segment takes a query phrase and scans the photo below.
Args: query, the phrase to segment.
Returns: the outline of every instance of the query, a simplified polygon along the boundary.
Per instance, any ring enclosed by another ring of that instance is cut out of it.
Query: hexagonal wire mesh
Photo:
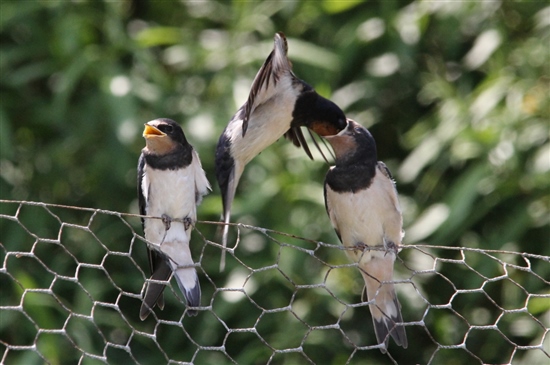
[[[0,201],[1,255],[0,337],[2,364],[63,363],[346,363],[461,363],[467,362],[547,363],[549,357],[550,283],[545,276],[550,258],[526,253],[471,248],[419,245],[404,246],[396,263],[395,285],[402,304],[410,348],[404,349],[391,344],[386,354],[382,354],[374,339],[368,304],[360,301],[362,283],[356,267],[345,259],[342,246],[313,241],[280,232],[239,224],[233,225],[239,235],[236,247],[229,249],[228,268],[221,274],[217,267],[221,246],[205,237],[202,232],[220,223],[198,222],[193,234],[192,248],[203,291],[202,306],[197,317],[189,317],[177,286],[169,285],[165,291],[166,306],[163,312],[157,309],[143,322],[139,320],[139,308],[148,272],[138,216],[110,211],[27,202]]]

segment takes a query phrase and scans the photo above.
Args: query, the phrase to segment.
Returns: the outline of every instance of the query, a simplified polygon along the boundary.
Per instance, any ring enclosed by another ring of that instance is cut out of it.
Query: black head
[[[160,118],[146,123],[143,135],[146,140],[146,147],[148,151],[154,154],[166,154],[180,147],[184,147],[189,146],[182,129],[175,121],[165,118]]]
[[[347,126],[335,135],[326,135],[324,136],[333,147],[336,157],[336,164],[353,163],[366,163],[377,162],[376,142],[368,130],[351,119],[347,119]]]
[[[295,106],[293,114],[293,126],[305,126],[321,136],[335,135],[347,126],[346,116],[340,108],[333,102],[321,96],[310,86],[305,84],[304,90],[297,100]]]

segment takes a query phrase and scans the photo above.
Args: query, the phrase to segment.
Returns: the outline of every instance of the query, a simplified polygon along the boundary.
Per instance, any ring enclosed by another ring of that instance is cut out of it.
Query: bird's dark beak
[[[167,135],[166,134],[155,127],[146,123],[145,126],[144,132],[143,133],[143,137],[148,138],[163,136]]]

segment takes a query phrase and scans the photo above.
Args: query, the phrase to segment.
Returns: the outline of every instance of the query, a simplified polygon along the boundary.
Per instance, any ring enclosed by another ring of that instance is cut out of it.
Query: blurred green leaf
[[[138,44],[143,47],[152,47],[164,45],[173,45],[181,43],[183,39],[182,33],[181,29],[173,27],[152,27],[144,29],[137,34],[135,38]]]
[[[299,39],[289,39],[288,41],[292,44],[292,48],[289,52],[289,56],[293,59],[304,63],[308,65],[324,69],[328,71],[336,72],[340,67],[339,57],[334,53],[310,43],[298,40]]]
[[[550,291],[545,293],[540,293],[544,296],[538,297],[534,297],[530,298],[527,309],[528,309],[529,313],[531,313],[536,316],[544,313],[550,311],[550,304],[548,299],[547,296],[550,295]]]
[[[6,113],[3,108],[0,108],[0,155],[4,158],[12,160],[13,155],[14,151],[13,150],[13,130],[10,122]]]
[[[332,0],[323,0],[322,6],[324,10],[328,13],[334,14],[343,12],[351,9],[364,2],[364,0],[342,0],[338,1]]]

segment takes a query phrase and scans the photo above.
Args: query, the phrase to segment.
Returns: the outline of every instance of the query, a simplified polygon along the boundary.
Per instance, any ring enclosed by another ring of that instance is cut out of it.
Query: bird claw
[[[192,225],[193,222],[192,222],[191,218],[187,217],[186,217],[184,218],[183,219],[184,229],[187,231]]]
[[[363,252],[367,251],[369,248],[369,246],[362,242],[357,242],[354,246],[354,250],[357,250]]]
[[[166,232],[167,231],[171,228],[171,224],[173,220],[169,215],[163,214],[161,217],[163,223],[165,227]],[[190,217],[186,217],[182,219],[182,220],[185,230],[187,230],[192,226],[193,222],[191,218]]]
[[[391,252],[392,252],[395,254],[399,253],[398,252],[398,248],[396,244],[392,241],[385,241],[384,243],[386,251],[385,255],[384,256]]]
[[[171,224],[172,218],[165,214],[161,215],[162,221],[165,227],[166,232],[167,231],[171,228]]]
[[[398,252],[398,246],[392,241],[388,241],[384,240],[384,246],[385,252],[384,256],[391,252],[397,254]],[[353,250],[358,251],[365,252],[371,250],[372,248],[366,244],[362,242],[358,242],[354,245]],[[379,246],[374,246],[380,248],[382,248]]]

